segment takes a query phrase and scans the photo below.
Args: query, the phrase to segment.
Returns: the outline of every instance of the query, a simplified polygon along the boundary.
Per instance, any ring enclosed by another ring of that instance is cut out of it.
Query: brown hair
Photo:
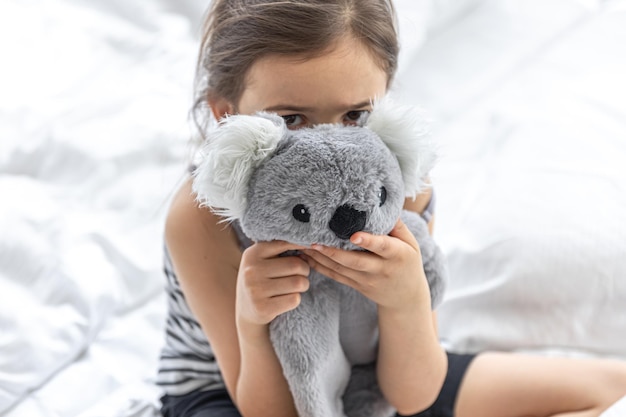
[[[200,132],[204,131],[210,113],[208,103],[211,98],[223,98],[236,105],[244,91],[246,74],[252,65],[260,58],[271,55],[301,56],[305,59],[315,57],[322,53],[341,37],[348,35],[360,40],[370,51],[388,77],[388,86],[393,78],[397,67],[398,47],[395,12],[391,0],[214,0],[204,24],[195,80],[195,100],[192,113]]]

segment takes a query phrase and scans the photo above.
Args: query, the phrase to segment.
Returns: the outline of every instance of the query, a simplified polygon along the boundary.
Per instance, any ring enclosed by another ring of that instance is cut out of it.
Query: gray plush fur
[[[442,298],[445,280],[444,257],[429,234],[425,221],[417,214],[401,210],[405,197],[421,191],[422,180],[434,162],[434,151],[421,127],[417,128],[415,113],[387,102],[375,107],[370,117],[375,123],[359,126],[323,125],[292,131],[285,128],[282,118],[269,114],[230,117],[215,130],[215,140],[207,144],[204,159],[195,174],[194,189],[200,202],[223,214],[230,220],[238,220],[245,234],[254,241],[284,240],[303,245],[320,244],[352,250],[359,250],[346,239],[359,229],[376,234],[389,234],[400,215],[419,242],[434,309]],[[271,339],[301,417],[367,416],[380,417],[393,415],[394,411],[384,398],[376,382],[375,366],[378,338],[376,305],[356,291],[311,270],[309,290],[303,294],[299,307],[276,318],[270,325]],[[391,149],[401,149],[402,156]],[[408,125],[405,131],[398,123]]]

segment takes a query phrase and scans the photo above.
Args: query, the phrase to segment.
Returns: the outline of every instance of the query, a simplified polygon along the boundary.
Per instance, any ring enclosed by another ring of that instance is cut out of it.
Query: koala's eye
[[[379,191],[378,195],[379,199],[379,206],[383,206],[386,201],[387,197],[387,191],[385,187],[383,186],[382,186]]]
[[[293,208],[292,213],[293,217],[297,220],[304,223],[308,223],[310,219],[310,213],[308,209],[302,204],[298,204]]]

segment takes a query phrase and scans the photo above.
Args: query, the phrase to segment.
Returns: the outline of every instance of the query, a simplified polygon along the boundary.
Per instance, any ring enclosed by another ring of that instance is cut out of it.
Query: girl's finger
[[[339,274],[344,275],[348,271],[347,267],[337,262],[325,253],[337,253],[332,248],[328,248],[325,247],[312,250],[305,250],[304,253],[308,258],[315,261],[316,265],[323,266],[328,269],[334,271]],[[311,267],[311,262],[309,262],[309,267]]]
[[[288,294],[282,295],[274,297],[270,300],[270,303],[274,312],[273,317],[278,315],[294,309],[300,304],[301,300],[301,293],[290,293]]]
[[[310,284],[309,280],[305,277],[299,275],[297,276],[290,276],[278,278],[273,279],[272,282],[269,296],[273,298],[294,293],[301,293],[306,292],[309,288]]]
[[[395,251],[393,248],[393,240],[387,236],[379,235],[374,235],[364,232],[358,232],[351,236],[350,242],[370,252],[383,258],[389,258],[391,254]]]
[[[307,261],[310,267],[320,273],[340,283],[351,287],[358,290],[361,286],[358,281],[352,278],[341,273],[337,269],[345,268],[337,264],[338,267],[332,268],[324,264],[319,262],[311,256],[307,256]]]
[[[275,279],[293,275],[308,276],[310,268],[306,262],[300,256],[287,256],[283,257],[276,257],[257,262],[251,266],[254,270],[255,275]]]
[[[415,249],[419,251],[419,245],[415,237],[406,225],[400,218],[398,220],[389,235],[398,239],[399,239],[408,244]]]
[[[251,246],[249,249],[256,251],[259,257],[264,258],[270,258],[275,257],[285,252],[292,250],[303,250],[307,247],[300,245],[295,244],[290,242],[275,240],[277,241],[258,242]]]
[[[329,267],[345,274],[341,269],[342,266],[354,271],[367,272],[372,272],[372,270],[376,265],[376,260],[371,258],[376,255],[360,251],[348,251],[335,248],[316,245],[313,245],[313,249],[304,251],[310,256],[316,257],[314,258]]]
[[[381,257],[387,259],[391,257],[398,249],[393,239],[389,239],[390,236],[400,240],[414,248],[419,250],[419,246],[413,234],[402,220],[399,218],[388,236],[382,235],[374,235],[369,233],[361,232],[354,233],[350,238],[350,242]]]
[[[249,287],[248,290],[251,298],[258,301],[261,300],[267,300],[291,294],[306,292],[309,288],[309,281],[306,277],[300,276],[289,276],[272,279],[262,285],[254,285]]]

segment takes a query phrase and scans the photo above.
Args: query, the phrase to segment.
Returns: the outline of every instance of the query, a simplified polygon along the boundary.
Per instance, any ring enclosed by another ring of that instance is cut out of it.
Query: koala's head
[[[304,245],[315,243],[349,249],[356,249],[349,241],[351,235],[360,230],[376,234],[388,234],[400,215],[405,197],[414,197],[424,186],[423,179],[435,162],[435,153],[420,116],[414,109],[396,106],[386,100],[375,104],[370,115],[357,126],[322,125],[296,130],[288,130],[282,118],[273,114],[262,113],[252,116],[231,116],[223,120],[214,130],[203,151],[203,158],[195,173],[193,188],[200,203],[209,207],[229,220],[239,220],[245,234],[255,241],[283,240]]]

